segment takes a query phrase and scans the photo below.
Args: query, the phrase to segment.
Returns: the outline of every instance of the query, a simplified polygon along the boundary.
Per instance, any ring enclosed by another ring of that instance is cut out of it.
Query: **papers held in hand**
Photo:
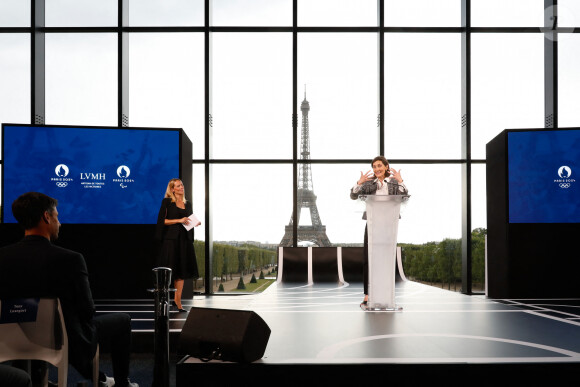
[[[189,224],[183,224],[187,231],[191,230],[192,228],[197,226],[201,224],[201,223],[197,217],[193,213],[188,217],[190,220]]]

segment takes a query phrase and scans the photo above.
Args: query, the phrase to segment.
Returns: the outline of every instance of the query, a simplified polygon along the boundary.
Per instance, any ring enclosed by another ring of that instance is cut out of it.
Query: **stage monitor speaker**
[[[194,307],[190,311],[179,337],[178,350],[181,355],[187,355],[204,360],[218,359],[228,361],[248,363],[260,359],[264,354],[271,330],[262,318],[253,311],[206,308]]]

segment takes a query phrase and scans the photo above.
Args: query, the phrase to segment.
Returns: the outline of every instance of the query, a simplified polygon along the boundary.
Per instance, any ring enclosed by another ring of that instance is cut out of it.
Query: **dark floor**
[[[150,353],[133,353],[131,360],[131,369],[130,380],[137,383],[141,387],[145,387],[152,386],[154,365],[154,356]],[[70,367],[67,386],[72,387],[77,387],[80,381],[87,382],[87,386],[91,386],[92,382],[83,378],[74,368]],[[100,370],[109,376],[113,376],[110,358],[109,354],[103,353],[100,357]],[[170,386],[176,386],[175,377],[175,366],[179,359],[175,353],[170,356]],[[56,382],[57,378],[56,369],[52,366],[49,373],[49,380]]]
[[[275,384],[296,384],[302,375],[314,372],[327,381],[338,385],[360,379],[362,375],[404,372],[413,376],[409,381],[420,381],[422,376],[462,372],[481,381],[508,372],[518,372],[520,380],[526,376],[533,381],[536,377],[550,375],[552,382],[577,374],[580,369],[580,299],[494,300],[481,296],[469,296],[410,281],[397,282],[396,303],[404,309],[399,312],[363,312],[359,305],[362,299],[362,284],[328,284],[306,285],[276,283],[260,295],[216,296],[195,296],[193,301],[183,302],[185,307],[214,308],[256,312],[272,330],[262,359],[247,365],[219,361],[203,362],[192,357],[175,366],[182,357],[175,354],[180,332],[188,314],[172,312],[170,324],[171,348],[170,364],[171,386],[192,386],[203,380],[211,380],[214,385],[229,385],[235,380],[245,386],[243,375],[257,373],[265,377],[289,376]],[[129,312],[133,317],[134,345],[131,379],[141,386],[150,386],[153,378],[154,361],[153,351],[154,329],[153,300],[98,300],[98,313],[121,311]],[[105,352],[101,357],[101,369],[111,375],[109,356]],[[70,385],[74,385],[78,379],[71,370]]]

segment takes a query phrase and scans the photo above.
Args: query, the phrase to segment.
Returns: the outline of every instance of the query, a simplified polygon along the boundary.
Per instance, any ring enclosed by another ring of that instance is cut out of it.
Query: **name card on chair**
[[[38,309],[39,298],[28,298],[24,299],[1,299],[0,316],[0,324],[14,323],[31,322],[36,321]]]

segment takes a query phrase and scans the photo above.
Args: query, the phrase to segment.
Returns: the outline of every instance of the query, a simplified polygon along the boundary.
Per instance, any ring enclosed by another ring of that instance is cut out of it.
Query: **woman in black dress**
[[[173,306],[177,307],[180,312],[186,312],[182,307],[181,298],[185,278],[186,279],[199,277],[195,253],[193,245],[194,235],[193,228],[188,231],[185,226],[190,226],[192,221],[189,217],[193,212],[191,203],[185,199],[183,183],[178,179],[171,179],[168,184],[166,192],[159,211],[157,223],[156,238],[162,242],[159,257],[159,266],[171,268],[174,281],[175,292]],[[199,222],[191,226],[198,226]]]

